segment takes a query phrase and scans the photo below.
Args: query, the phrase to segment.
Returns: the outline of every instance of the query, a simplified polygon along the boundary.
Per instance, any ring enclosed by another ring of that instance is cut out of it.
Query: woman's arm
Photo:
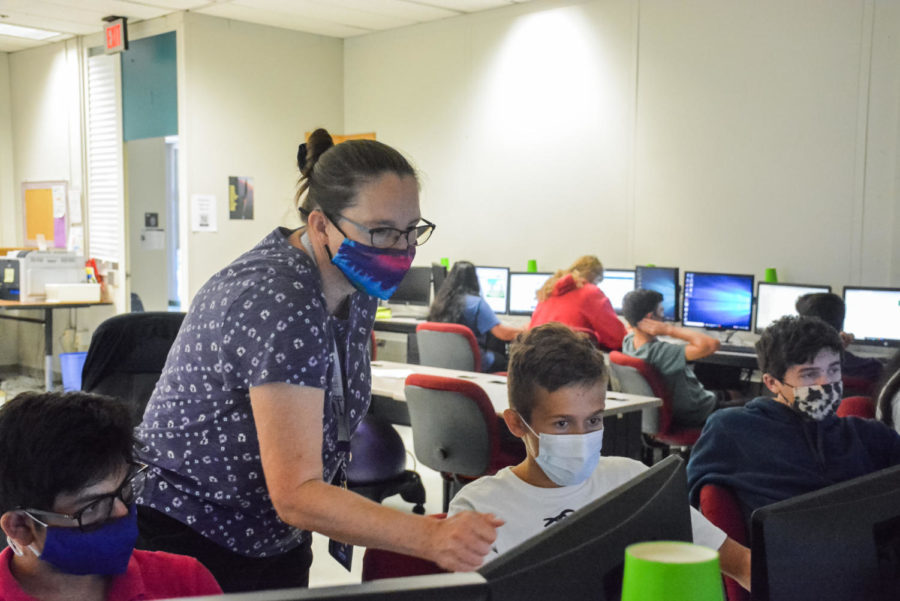
[[[504,341],[511,341],[521,332],[525,331],[525,328],[521,328],[510,326],[501,323],[494,326],[490,331],[491,334],[498,339]]]
[[[301,529],[315,531],[335,539],[356,545],[381,548],[428,559],[451,571],[474,570],[480,566],[496,536],[495,531],[503,522],[488,514],[465,512],[444,520],[436,520],[390,509],[342,488],[325,483],[322,479],[322,450],[324,390],[282,383],[272,383],[251,388],[250,398],[259,441],[261,460],[269,493],[279,517],[285,522]]]

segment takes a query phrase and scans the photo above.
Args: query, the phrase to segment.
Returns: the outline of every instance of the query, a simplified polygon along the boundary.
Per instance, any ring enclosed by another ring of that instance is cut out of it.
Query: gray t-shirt
[[[213,542],[243,556],[262,557],[283,554],[303,542],[310,535],[280,521],[272,504],[264,478],[257,435],[249,397],[250,387],[279,382],[325,390],[322,460],[324,481],[331,481],[345,455],[337,446],[337,420],[332,405],[335,348],[340,359],[346,410],[352,433],[368,409],[371,387],[369,346],[377,300],[359,292],[351,296],[348,319],[337,319],[326,310],[319,273],[310,256],[288,243],[289,230],[278,229],[213,277],[197,292],[135,435],[145,445],[138,457],[152,467],[146,488],[137,502],[155,509],[187,525]]]
[[[683,345],[669,343],[657,339],[647,343],[636,350],[634,346],[634,334],[630,333],[623,339],[623,353],[643,360],[653,366],[660,373],[672,395],[673,405],[673,421],[682,426],[695,427],[701,426],[716,407],[716,394],[705,389],[696,377],[692,369],[687,364]]]

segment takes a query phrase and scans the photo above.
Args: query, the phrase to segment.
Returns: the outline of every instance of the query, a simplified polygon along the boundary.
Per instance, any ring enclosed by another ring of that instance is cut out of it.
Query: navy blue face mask
[[[96,529],[86,532],[74,527],[63,527],[47,526],[46,537],[43,548],[38,555],[40,559],[47,562],[63,573],[78,575],[110,575],[121,574],[126,571],[138,534],[136,506],[131,504],[128,515],[108,522]]]

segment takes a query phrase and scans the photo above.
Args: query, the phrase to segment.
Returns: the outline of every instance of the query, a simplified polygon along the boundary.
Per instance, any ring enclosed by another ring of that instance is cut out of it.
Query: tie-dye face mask
[[[411,245],[404,249],[382,249],[367,245],[345,238],[336,252],[332,257],[329,249],[332,263],[337,266],[348,280],[360,291],[372,296],[385,300],[391,297],[408,271],[415,256],[416,247]]]

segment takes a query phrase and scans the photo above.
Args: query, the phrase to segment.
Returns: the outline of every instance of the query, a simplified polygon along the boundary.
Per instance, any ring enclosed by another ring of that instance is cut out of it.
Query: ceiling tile
[[[464,13],[474,12],[512,5],[512,0],[421,0],[421,3],[437,7]]]
[[[369,30],[323,21],[304,16],[298,16],[252,8],[235,4],[218,4],[193,11],[199,13],[253,23],[296,30],[333,37],[347,37],[371,32]]]

